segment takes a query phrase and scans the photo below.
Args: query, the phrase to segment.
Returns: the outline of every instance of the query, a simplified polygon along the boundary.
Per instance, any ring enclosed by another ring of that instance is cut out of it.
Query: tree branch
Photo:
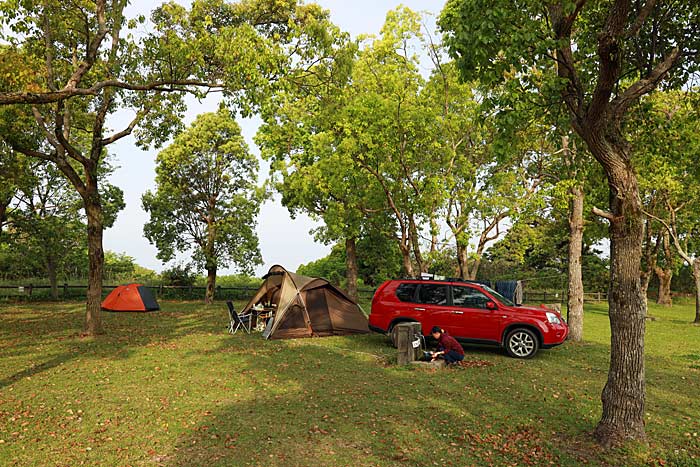
[[[653,10],[657,0],[647,0],[640,10],[634,22],[626,32],[624,36],[629,37],[637,36],[641,28],[648,17]]]
[[[596,207],[592,207],[592,212],[593,214],[604,218],[607,219],[612,222],[616,219],[614,215],[611,213],[607,211],[602,210]]]
[[[118,80],[106,80],[97,83],[89,88],[71,88],[65,87],[58,91],[36,92],[4,92],[0,93],[0,105],[17,104],[44,104],[53,103],[73,97],[82,96],[96,96],[103,88],[116,88],[134,91],[184,92],[195,92],[183,86],[188,86],[212,89],[224,89],[224,83],[200,81],[202,80],[160,80],[143,84],[136,84],[128,83]]]
[[[663,61],[658,63],[646,78],[640,79],[634,83],[612,101],[611,106],[615,121],[619,121],[631,105],[642,96],[654,90],[680,58],[682,54],[680,48],[675,47]]]

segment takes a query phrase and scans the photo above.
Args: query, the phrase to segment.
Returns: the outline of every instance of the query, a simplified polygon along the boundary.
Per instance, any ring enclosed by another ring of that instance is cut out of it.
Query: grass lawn
[[[605,306],[587,306],[585,345],[566,344],[526,361],[511,360],[498,350],[467,348],[466,361],[489,362],[466,369],[432,372],[394,366],[395,352],[380,335],[264,342],[258,334],[229,336],[225,330],[226,313],[223,304],[208,307],[192,302],[162,302],[162,312],[147,314],[103,314],[107,335],[94,339],[81,337],[82,305],[78,303],[56,304],[0,305],[0,466],[81,465],[250,466],[599,465],[700,465],[700,328],[688,324],[694,314],[691,306],[649,310],[659,318],[647,326],[647,429],[649,445],[604,452],[589,440],[601,412],[600,393],[607,374],[609,332]]]

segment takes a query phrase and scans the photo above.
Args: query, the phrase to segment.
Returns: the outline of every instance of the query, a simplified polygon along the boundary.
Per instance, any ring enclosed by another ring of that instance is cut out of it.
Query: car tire
[[[516,328],[509,332],[506,337],[504,344],[506,351],[510,357],[521,359],[528,359],[533,357],[537,352],[539,348],[539,340],[537,336],[532,330],[525,328]]]

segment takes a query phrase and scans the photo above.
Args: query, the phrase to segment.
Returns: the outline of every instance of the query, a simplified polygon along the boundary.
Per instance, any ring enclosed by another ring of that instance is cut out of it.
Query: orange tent
[[[106,311],[129,312],[146,312],[159,310],[159,306],[155,298],[149,288],[141,284],[129,284],[116,287],[105,299],[102,303],[102,309]]]

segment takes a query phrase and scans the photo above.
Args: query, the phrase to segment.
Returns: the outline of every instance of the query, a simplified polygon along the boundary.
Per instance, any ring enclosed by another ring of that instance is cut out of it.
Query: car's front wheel
[[[514,358],[526,359],[531,358],[536,354],[539,348],[539,342],[537,337],[534,332],[526,328],[518,328],[509,332],[505,340],[505,347],[508,354]]]

